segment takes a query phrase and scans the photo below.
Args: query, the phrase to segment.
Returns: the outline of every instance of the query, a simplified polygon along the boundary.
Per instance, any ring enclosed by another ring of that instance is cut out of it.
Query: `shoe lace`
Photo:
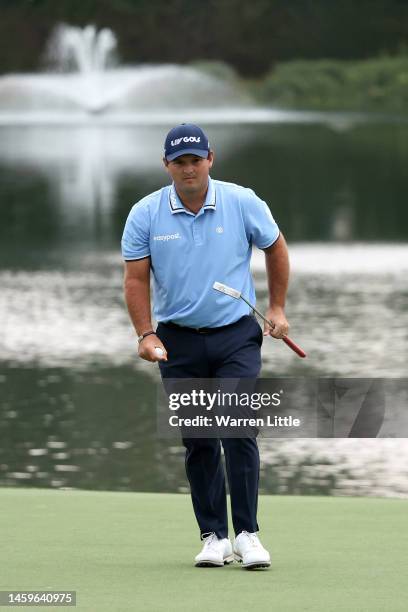
[[[260,542],[258,537],[256,533],[252,533],[245,531],[241,532],[246,535],[250,542],[251,546],[255,547],[259,547],[260,546]]]
[[[214,548],[216,548],[217,542],[218,544],[218,539],[215,533],[211,533],[201,538],[204,540],[205,544],[205,548],[209,549]]]

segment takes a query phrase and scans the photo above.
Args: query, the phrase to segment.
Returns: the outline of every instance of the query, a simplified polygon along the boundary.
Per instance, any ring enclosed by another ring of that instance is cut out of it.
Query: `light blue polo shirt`
[[[127,219],[122,239],[122,254],[126,261],[141,259],[150,256],[153,276],[153,291],[154,316],[157,322],[171,322],[190,327],[216,327],[230,324],[249,313],[250,309],[244,301],[234,299],[213,289],[214,282],[218,281],[239,291],[254,304],[255,292],[250,270],[251,245],[264,249],[272,245],[279,237],[279,230],[267,205],[250,189],[209,178],[208,189],[204,205],[196,215],[186,209],[180,200],[173,184],[165,187],[145,197],[133,206]]]

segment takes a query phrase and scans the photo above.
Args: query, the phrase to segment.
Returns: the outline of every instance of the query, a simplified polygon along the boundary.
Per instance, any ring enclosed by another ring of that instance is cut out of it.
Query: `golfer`
[[[138,335],[140,357],[151,362],[158,362],[162,378],[256,378],[260,371],[263,334],[282,339],[289,328],[284,312],[289,270],[287,247],[267,205],[250,189],[234,184],[212,179],[209,174],[214,162],[214,153],[202,128],[191,124],[183,124],[171,129],[165,140],[163,163],[173,183],[145,197],[134,205],[127,219],[122,240],[122,251],[125,262],[125,297],[131,319]],[[204,547],[195,559],[195,566],[222,566],[235,560],[241,561],[244,568],[269,567],[271,557],[258,538],[257,507],[259,471],[259,455],[256,438],[228,438],[224,439],[182,439],[186,450],[185,466],[191,490],[192,502]],[[250,261],[253,244],[264,251],[269,293],[269,306],[265,315],[274,325],[273,329],[266,325],[263,332],[246,303],[213,290],[215,280],[234,287],[254,303],[255,293],[250,271]],[[221,442],[225,457],[235,538],[232,546],[228,535],[226,489],[221,457]],[[151,316],[150,281],[153,275],[155,329]]]

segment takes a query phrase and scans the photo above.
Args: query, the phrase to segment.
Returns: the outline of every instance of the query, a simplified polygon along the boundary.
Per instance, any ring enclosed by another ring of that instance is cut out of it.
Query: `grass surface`
[[[408,592],[407,551],[407,501],[394,499],[264,496],[260,498],[259,518],[261,540],[272,554],[272,568],[267,571],[246,572],[237,564],[220,568],[195,568],[191,562],[201,547],[189,497],[180,495],[19,489],[0,489],[1,590],[77,590],[77,609],[98,612],[106,611],[199,612],[275,610],[279,612],[300,611],[394,612],[407,610]],[[55,607],[35,607],[36,610],[62,610]]]

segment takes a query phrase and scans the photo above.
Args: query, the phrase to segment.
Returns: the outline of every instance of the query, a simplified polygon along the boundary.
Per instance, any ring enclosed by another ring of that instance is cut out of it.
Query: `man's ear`
[[[168,160],[164,157],[163,158],[163,163],[166,169],[167,169],[167,168],[169,164]]]
[[[209,168],[211,168],[213,164],[214,160],[214,152],[210,150],[207,158],[209,162]]]

